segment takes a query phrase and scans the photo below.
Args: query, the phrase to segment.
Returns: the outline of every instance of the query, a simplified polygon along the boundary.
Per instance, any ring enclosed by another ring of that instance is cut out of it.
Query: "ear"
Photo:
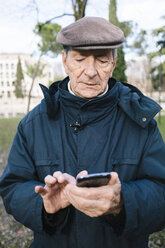
[[[117,56],[115,56],[113,61],[113,65],[112,72],[113,72],[116,66],[117,60]]]
[[[62,53],[62,60],[65,71],[65,72],[68,76],[68,72],[67,59],[67,55],[66,51],[63,50]]]

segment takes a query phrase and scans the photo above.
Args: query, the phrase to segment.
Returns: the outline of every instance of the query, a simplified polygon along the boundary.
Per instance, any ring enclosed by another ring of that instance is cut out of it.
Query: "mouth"
[[[97,85],[97,83],[87,82],[80,82],[83,84],[90,87],[93,87]]]

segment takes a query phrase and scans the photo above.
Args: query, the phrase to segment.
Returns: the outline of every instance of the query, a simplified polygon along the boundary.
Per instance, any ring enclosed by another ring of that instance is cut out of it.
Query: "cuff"
[[[116,235],[118,235],[118,236],[122,234],[122,232],[124,229],[126,216],[125,214],[125,210],[124,205],[123,207],[120,212],[120,213],[116,215],[110,214],[104,216],[105,220],[111,225]]]
[[[42,212],[43,227],[46,232],[50,234],[54,234],[61,225],[65,223],[65,220],[68,212],[68,208],[65,208],[60,210],[56,213],[55,214],[51,214],[47,213],[45,209],[44,210],[44,206]]]

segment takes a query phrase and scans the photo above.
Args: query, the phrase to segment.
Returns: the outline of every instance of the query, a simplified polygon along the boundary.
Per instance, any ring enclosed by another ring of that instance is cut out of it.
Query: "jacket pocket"
[[[62,169],[60,168],[59,164],[59,161],[56,159],[45,159],[43,160],[39,160],[35,161],[37,177],[38,177],[39,181],[44,182],[44,178],[48,175],[53,175],[54,172]]]
[[[130,181],[135,180],[137,179],[138,163],[138,159],[122,158],[120,159],[113,159],[112,162],[112,171],[114,171],[118,173],[120,180],[126,182]]]

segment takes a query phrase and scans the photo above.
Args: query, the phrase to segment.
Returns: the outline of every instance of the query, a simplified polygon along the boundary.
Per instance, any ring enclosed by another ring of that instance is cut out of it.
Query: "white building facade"
[[[32,82],[32,78],[27,74],[27,65],[33,65],[33,66],[37,63],[37,59],[33,58],[30,54],[10,54],[2,53],[0,56],[0,113],[0,117],[9,117],[22,116],[27,113],[26,107],[27,109],[28,94],[31,87]],[[39,103],[42,97],[43,97],[42,92],[39,86],[39,82],[47,86],[54,80],[54,70],[53,66],[43,59],[41,59],[41,65],[43,65],[43,72],[41,77],[36,77],[31,95],[32,96],[31,100],[32,104],[31,105],[31,109],[38,103]],[[17,99],[14,92],[15,90],[16,73],[17,71],[18,58],[20,58],[24,78],[22,81],[22,86],[24,98],[20,99]]]

